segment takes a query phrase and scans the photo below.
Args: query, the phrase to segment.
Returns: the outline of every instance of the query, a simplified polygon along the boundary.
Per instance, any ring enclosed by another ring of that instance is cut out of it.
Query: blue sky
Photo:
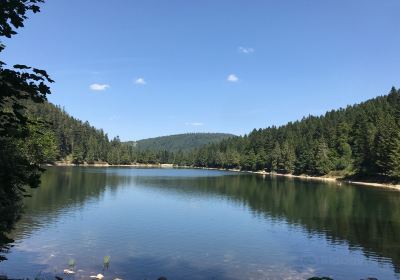
[[[8,64],[21,63],[47,70],[56,82],[52,87],[53,94],[48,98],[51,102],[63,106],[72,115],[106,131],[111,136],[119,135],[123,140],[134,140],[163,135],[188,132],[226,132],[243,135],[253,129],[282,124],[310,114],[318,114],[387,93],[391,86],[400,86],[400,0],[332,0],[328,1],[312,0],[247,1],[241,0],[164,1],[146,0],[139,1],[117,0],[58,0],[45,3],[40,14],[32,15],[18,35],[5,41],[7,48],[1,55]]]

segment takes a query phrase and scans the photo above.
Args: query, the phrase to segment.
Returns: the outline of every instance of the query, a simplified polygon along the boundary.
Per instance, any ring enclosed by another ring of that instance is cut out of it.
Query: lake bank
[[[392,184],[373,182],[356,181],[344,179],[343,177],[332,177],[316,176],[302,175],[284,174],[271,172],[261,171],[248,171],[236,169],[226,169],[212,168],[190,167],[186,168],[196,168],[203,169],[227,171],[236,172],[255,174],[266,176],[273,176],[291,178],[295,178],[305,180],[312,180],[330,182],[339,184],[344,183],[356,185],[375,187],[390,189],[400,191],[400,185],[396,184],[396,185]]]
[[[72,163],[64,162],[56,162],[53,164],[49,164],[46,166],[72,166],[95,167],[122,167],[145,168],[170,168],[195,169],[214,170],[236,172],[242,173],[255,174],[265,176],[273,176],[291,178],[295,178],[305,180],[313,180],[322,181],[340,184],[344,183],[362,186],[375,187],[395,190],[400,191],[400,184],[392,184],[376,182],[356,181],[346,179],[342,177],[313,176],[305,175],[282,174],[280,173],[268,172],[260,170],[261,171],[249,171],[237,169],[230,169],[216,168],[206,167],[184,166],[179,166],[172,164],[143,164],[139,163],[123,165],[111,165],[106,162],[89,164],[87,163],[77,165]]]

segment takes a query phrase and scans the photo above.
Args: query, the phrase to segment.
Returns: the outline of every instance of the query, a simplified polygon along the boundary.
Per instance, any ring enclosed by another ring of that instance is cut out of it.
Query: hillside
[[[36,134],[40,141],[32,141],[33,143],[30,148],[34,150],[42,150],[43,155],[41,156],[43,162],[65,161],[76,163],[83,163],[106,162],[110,164],[153,163],[167,163],[178,162],[184,153],[188,152],[206,145],[215,143],[234,136],[230,134],[216,133],[191,133],[175,135],[146,139],[138,141],[121,142],[118,137],[110,140],[105,132],[92,126],[88,122],[84,122],[71,116],[63,109],[48,102],[37,104],[39,103],[27,103],[27,112],[31,119],[39,120],[45,124],[41,129],[45,132],[46,138],[39,136],[44,133]],[[43,143],[41,144],[36,146],[39,142]],[[49,144],[44,145],[45,142]]]
[[[350,176],[365,180],[398,182],[400,178],[400,90],[392,88],[388,95],[380,96],[362,103],[331,111],[321,116],[309,116],[297,121],[278,127],[273,126],[263,129],[254,129],[249,135],[224,140],[219,143],[204,147],[183,157],[183,163],[201,167],[238,168],[245,170],[266,170],[272,172],[291,174],[305,174],[315,176],[331,175],[336,176]]]
[[[82,162],[107,161],[109,152],[111,147],[111,142],[108,138],[107,134],[102,130],[91,126],[88,122],[84,122],[69,115],[64,109],[49,102],[39,103],[31,103],[27,103],[27,112],[31,119],[39,120],[45,123],[45,129],[50,134],[54,141],[56,146],[53,152],[55,158],[48,158],[43,161],[50,162],[56,160],[64,160],[68,159],[77,163]],[[112,140],[117,141],[118,139]]]
[[[134,142],[136,147],[140,150],[147,150],[160,151],[165,150],[171,152],[183,151],[187,151],[202,147],[202,146],[219,142],[223,140],[231,137],[235,137],[235,135],[222,133],[188,133],[184,134],[181,134],[165,136],[158,137],[145,139]]]
[[[356,176],[362,179],[370,179],[378,181],[398,181],[400,177],[400,91],[393,88],[389,94],[372,99],[362,103],[331,111],[321,116],[309,116],[297,121],[278,127],[273,126],[263,129],[255,129],[250,133],[242,137],[219,133],[193,133],[174,135],[141,140],[136,142],[121,142],[118,137],[110,141],[104,132],[70,116],[64,110],[49,103],[30,105],[29,110],[33,116],[50,123],[45,137],[56,144],[56,151],[45,153],[52,156],[44,161],[68,159],[76,163],[104,161],[113,164],[148,163],[170,163],[200,167],[237,168],[244,170],[266,170],[272,172],[291,174],[305,174],[315,176],[331,175],[338,176]]]

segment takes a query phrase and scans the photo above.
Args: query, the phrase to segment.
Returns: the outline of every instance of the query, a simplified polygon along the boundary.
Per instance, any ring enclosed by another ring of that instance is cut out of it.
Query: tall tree
[[[41,169],[38,163],[39,159],[35,157],[35,153],[31,153],[28,149],[22,149],[20,143],[29,139],[33,131],[29,129],[28,125],[33,123],[25,113],[25,109],[24,102],[28,101],[37,102],[43,102],[50,91],[48,84],[53,82],[45,71],[20,64],[8,68],[5,62],[0,61],[0,232],[10,228],[14,220],[18,215],[19,204],[20,200],[25,193],[25,186],[38,187]],[[44,2],[43,0],[25,0],[21,1],[9,0],[2,0],[0,7],[0,38],[5,37],[10,38],[17,33],[17,29],[24,26],[24,21],[27,17],[28,12],[36,13],[40,11],[38,4]],[[0,40],[0,53],[4,50],[5,46]]]

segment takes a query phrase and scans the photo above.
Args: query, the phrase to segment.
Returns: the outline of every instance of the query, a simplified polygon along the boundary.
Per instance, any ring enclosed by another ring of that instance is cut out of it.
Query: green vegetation
[[[234,168],[253,171],[262,170],[286,174],[304,174],[314,176],[352,176],[367,180],[390,182],[397,182],[400,177],[400,92],[393,87],[389,94],[343,109],[331,111],[322,116],[309,116],[299,121],[289,123],[280,127],[273,126],[265,129],[254,130],[248,135],[238,137],[228,134],[199,133],[175,135],[141,140],[137,142],[121,142],[117,136],[110,141],[105,133],[68,115],[64,110],[49,103],[39,104],[29,103],[30,119],[36,118],[51,124],[50,131],[40,130],[45,131],[38,140],[27,144],[36,148],[36,157],[45,162],[68,159],[75,163],[84,163],[105,162],[113,164],[148,163],[146,164],[170,163],[182,166],[210,167],[215,168]],[[40,143],[47,143],[41,150]]]
[[[224,139],[235,137],[235,135],[222,133],[188,133],[184,134],[181,134],[166,136],[152,138],[140,140],[135,142],[130,142],[133,144],[140,150],[143,151],[149,150],[154,151],[159,151],[178,152],[180,151],[187,152],[206,145],[219,142]]]
[[[7,251],[8,247],[2,247],[1,245],[10,241],[3,233],[11,228],[13,223],[19,216],[21,199],[26,193],[26,186],[35,187],[39,186],[41,170],[40,165],[43,157],[53,157],[51,153],[47,154],[47,149],[54,144],[51,134],[40,131],[43,124],[25,114],[25,102],[39,103],[44,102],[50,91],[48,84],[53,82],[45,71],[19,64],[9,68],[5,62],[0,61],[0,198],[0,253]],[[36,13],[40,11],[38,4],[44,0],[29,0],[21,1],[3,0],[0,7],[0,37],[10,38],[17,33],[17,29],[24,26],[23,22],[27,17],[28,12]],[[0,53],[5,47],[0,40]],[[0,255],[0,261],[5,258]]]
[[[41,161],[50,163],[56,160],[67,160],[77,164],[85,163],[105,162],[112,164],[151,163],[171,163],[181,161],[179,157],[185,153],[208,144],[216,143],[233,135],[229,134],[215,133],[198,133],[184,134],[160,137],[142,140],[135,142],[121,142],[118,136],[110,141],[108,137],[101,129],[97,129],[93,127],[87,122],[83,122],[72,117],[61,108],[47,102],[40,104],[29,102],[27,105],[27,111],[30,118],[34,118],[48,124],[47,127],[43,126],[41,128],[43,134],[39,140],[47,140],[40,142],[49,144],[41,150]],[[40,149],[36,149],[39,153]]]
[[[300,121],[292,122],[280,127],[273,126],[265,129],[254,130],[248,135],[223,140],[219,143],[206,146],[185,154],[182,159],[181,164],[203,167],[230,168],[237,168],[254,171],[259,170],[288,174],[305,174],[315,176],[322,176],[327,174],[352,176],[364,179],[369,179],[383,181],[398,181],[400,177],[400,91],[392,88],[389,94],[372,99],[360,104],[341,109],[328,112],[323,116],[311,116],[304,118]]]
[[[43,158],[43,162],[52,162],[56,160],[68,159],[75,163],[102,161],[107,161],[111,147],[114,142],[120,142],[117,138],[110,142],[107,135],[103,131],[93,127],[87,122],[83,122],[72,117],[59,107],[47,102],[40,104],[30,102],[27,105],[27,114],[32,118],[39,119],[48,126],[42,130],[50,134],[54,144],[51,149],[44,154],[51,155]]]

